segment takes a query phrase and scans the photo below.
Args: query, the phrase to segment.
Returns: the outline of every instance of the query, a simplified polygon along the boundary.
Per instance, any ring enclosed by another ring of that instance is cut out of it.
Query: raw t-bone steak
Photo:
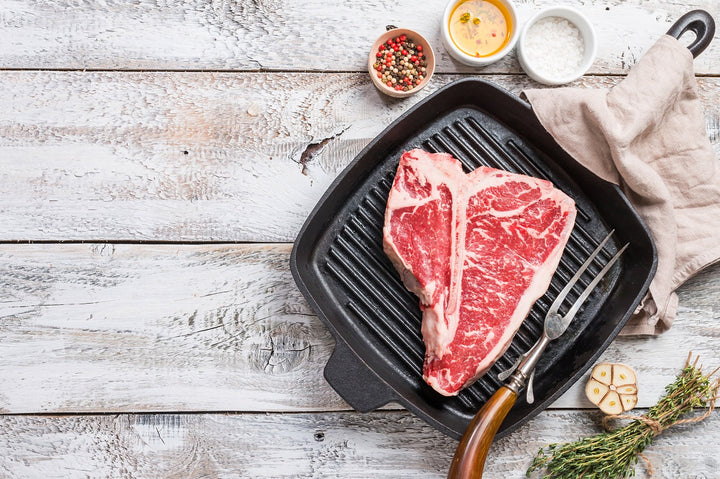
[[[418,296],[423,313],[422,334],[426,347],[423,379],[442,395],[454,395],[485,373],[504,352],[537,298],[544,294],[550,283],[574,224],[576,212],[573,200],[544,180],[482,166],[468,174],[464,173],[460,163],[449,154],[432,154],[416,149],[402,155],[388,200],[384,226],[384,248],[407,288]]]

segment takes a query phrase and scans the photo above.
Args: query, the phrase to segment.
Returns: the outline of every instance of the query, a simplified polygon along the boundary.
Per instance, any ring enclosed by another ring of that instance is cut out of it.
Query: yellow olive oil
[[[462,0],[456,4],[450,16],[449,23],[449,33],[454,44],[463,52],[471,56],[480,58],[490,56],[504,48],[508,42],[513,28],[510,13],[503,3],[498,0]]]

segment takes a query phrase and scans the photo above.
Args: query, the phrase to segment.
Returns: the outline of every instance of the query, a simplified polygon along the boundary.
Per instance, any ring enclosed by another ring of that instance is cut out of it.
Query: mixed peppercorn
[[[426,68],[427,64],[421,43],[417,45],[404,34],[397,37],[388,39],[386,43],[381,44],[378,48],[374,65],[378,78],[389,87],[399,91],[409,91],[420,85],[426,74]]]

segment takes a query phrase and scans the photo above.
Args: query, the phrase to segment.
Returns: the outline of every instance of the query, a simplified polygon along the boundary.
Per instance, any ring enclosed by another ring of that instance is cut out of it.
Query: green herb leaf
[[[637,418],[625,427],[584,438],[572,443],[552,444],[539,450],[525,476],[530,477],[533,472],[537,471],[541,473],[540,479],[574,479],[581,477],[588,479],[610,479],[631,477],[635,475],[635,466],[641,453],[652,441],[655,435],[653,427],[661,430],[681,422],[696,422],[705,418],[713,408],[720,382],[711,378],[715,372],[705,376],[697,365],[697,359],[690,365],[690,355],[683,371],[674,382],[666,387],[666,393],[655,406],[651,407],[646,416]],[[705,415],[692,419],[679,419],[697,408],[710,408]]]

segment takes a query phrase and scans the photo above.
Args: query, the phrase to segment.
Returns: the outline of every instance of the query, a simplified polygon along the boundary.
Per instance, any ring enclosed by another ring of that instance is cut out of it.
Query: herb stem
[[[540,449],[527,472],[528,478],[534,470],[543,473],[540,479],[610,479],[634,476],[634,469],[642,452],[661,431],[675,424],[701,421],[712,411],[720,385],[720,380],[710,379],[720,368],[707,375],[702,374],[701,367],[697,367],[698,358],[690,365],[691,354],[684,368],[673,383],[667,386],[665,395],[644,416],[608,416],[607,418],[628,418],[634,420],[622,428],[581,439],[573,443],[553,444]],[[709,408],[706,414],[690,419],[679,419],[696,408]]]

